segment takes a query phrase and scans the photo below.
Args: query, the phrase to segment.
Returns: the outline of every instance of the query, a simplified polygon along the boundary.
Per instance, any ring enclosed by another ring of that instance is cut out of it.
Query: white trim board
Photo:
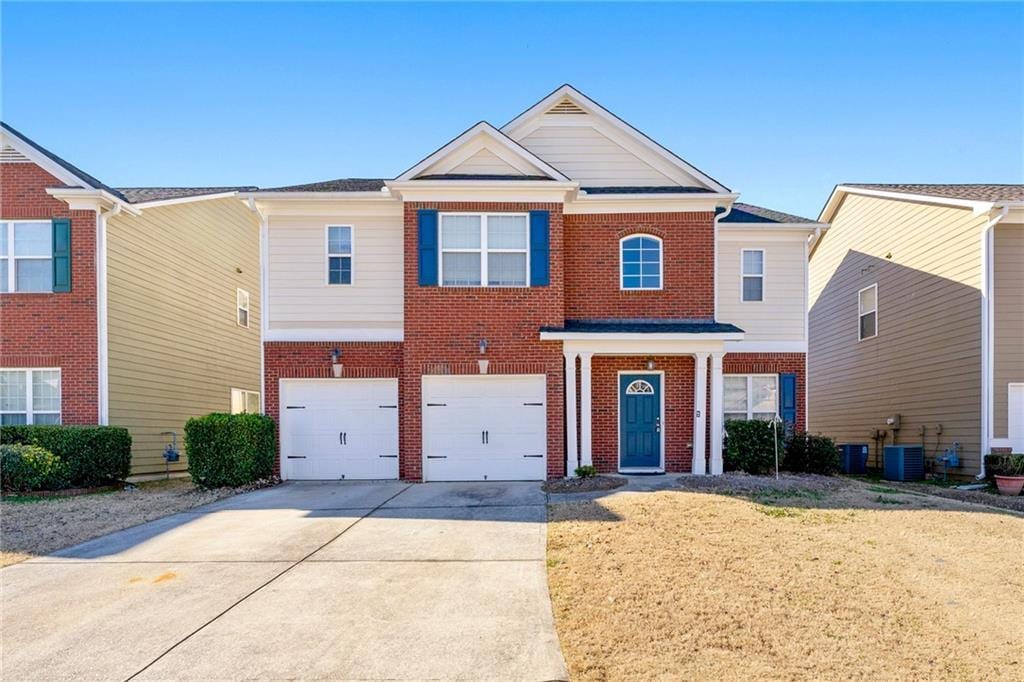
[[[401,342],[404,338],[404,332],[402,328],[328,328],[322,329],[312,328],[297,328],[295,329],[267,329],[264,334],[264,342]]]

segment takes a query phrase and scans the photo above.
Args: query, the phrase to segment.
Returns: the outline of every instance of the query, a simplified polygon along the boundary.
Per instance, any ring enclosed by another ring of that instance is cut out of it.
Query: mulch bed
[[[543,486],[544,491],[548,493],[578,493],[599,491],[615,489],[626,484],[627,479],[620,477],[598,475],[593,477],[561,479],[546,482]]]

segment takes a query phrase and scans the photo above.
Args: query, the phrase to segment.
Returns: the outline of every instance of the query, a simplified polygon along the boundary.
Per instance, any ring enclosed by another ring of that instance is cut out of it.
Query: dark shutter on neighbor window
[[[71,220],[64,218],[52,219],[52,241],[53,291],[58,293],[71,292]]]
[[[794,427],[796,423],[797,406],[797,383],[795,374],[787,373],[779,374],[780,380],[780,407],[781,417],[788,427]]]
[[[418,218],[418,282],[420,286],[436,286],[438,282],[438,210],[420,209],[417,214]]]
[[[550,267],[550,246],[549,227],[550,217],[548,211],[530,211],[529,237],[530,259],[530,286],[548,286],[550,281],[549,271]]]

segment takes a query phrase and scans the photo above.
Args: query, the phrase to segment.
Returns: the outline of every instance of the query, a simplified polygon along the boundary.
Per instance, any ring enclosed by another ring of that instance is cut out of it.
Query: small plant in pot
[[[1024,488],[1024,454],[1012,454],[988,458],[988,463],[990,467],[1000,494],[1010,496],[1018,496]]]

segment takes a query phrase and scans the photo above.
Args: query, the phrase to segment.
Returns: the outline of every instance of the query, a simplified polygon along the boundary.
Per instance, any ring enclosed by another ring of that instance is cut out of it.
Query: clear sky
[[[340,177],[393,177],[481,118],[500,126],[565,81],[570,83],[750,201],[814,217],[836,182],[1024,182],[1024,4],[1011,4],[465,4],[24,4],[2,3],[2,119],[109,185],[283,185]]]

